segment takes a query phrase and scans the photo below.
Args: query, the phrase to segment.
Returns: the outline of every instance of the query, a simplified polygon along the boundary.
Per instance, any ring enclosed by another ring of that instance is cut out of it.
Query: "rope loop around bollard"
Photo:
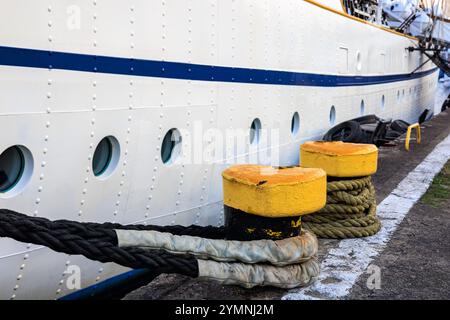
[[[372,236],[380,230],[381,226],[380,221],[376,215],[376,208],[375,189],[371,181],[371,176],[350,179],[342,179],[332,178],[327,184],[327,205],[322,209],[316,213],[304,216],[302,222],[305,229],[314,233],[320,238],[326,238],[341,239]]]
[[[135,269],[151,269],[155,273],[175,273],[202,279],[213,279],[224,284],[235,284],[248,288],[267,285],[286,288],[308,285],[318,277],[320,270],[316,257],[317,251],[317,239],[313,234],[306,231],[296,237],[276,241],[272,240],[256,240],[243,243],[235,240],[223,240],[225,233],[224,227],[202,226],[187,226],[124,225],[109,223],[97,223],[62,220],[51,221],[45,218],[28,216],[11,210],[0,209],[0,237],[8,237],[22,242],[45,246],[55,251],[75,255],[82,255],[89,259],[101,262],[112,262]],[[118,233],[134,236],[138,241],[133,245],[120,246]],[[152,245],[147,247],[138,242],[145,239],[142,235],[152,238]],[[247,255],[241,251],[243,247],[250,251]],[[227,254],[228,248],[235,248],[231,254]],[[260,255],[265,250],[266,257]],[[292,252],[298,255],[291,257]],[[167,239],[173,242],[171,246]]]

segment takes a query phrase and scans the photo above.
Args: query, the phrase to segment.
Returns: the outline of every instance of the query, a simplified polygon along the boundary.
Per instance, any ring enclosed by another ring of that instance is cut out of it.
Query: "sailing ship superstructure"
[[[253,155],[275,150],[281,165],[298,164],[299,144],[306,140],[319,139],[331,125],[357,116],[374,113],[381,117],[416,121],[423,110],[433,106],[438,74],[436,66],[421,52],[407,49],[419,45],[419,40],[376,23],[376,17],[361,19],[347,13],[339,0],[188,0],[184,1],[168,0],[93,0],[1,1],[0,22],[0,168],[0,207],[47,218],[102,222],[168,224],[222,224],[221,171],[234,161],[254,161]],[[120,266],[90,261],[80,256],[69,256],[41,247],[2,238],[0,244],[0,299],[59,298],[77,291],[72,276],[79,274],[83,289],[128,271]],[[194,158],[198,151],[189,152],[183,144],[192,136],[212,130],[222,132],[239,129],[247,134],[243,144],[218,151],[212,139],[202,139],[202,152],[214,154],[213,160],[181,161],[189,156]],[[263,139],[262,131],[277,132],[277,139],[272,141]]]
[[[448,54],[450,47],[450,18],[450,4],[445,0],[381,0],[378,2],[370,0],[359,0],[356,10],[352,5],[348,6],[356,13],[369,10],[377,13],[371,15],[377,23],[386,25],[400,32],[408,34],[416,37],[420,40],[418,44],[409,48],[411,50],[419,50],[437,65],[445,73],[450,76],[450,61]]]

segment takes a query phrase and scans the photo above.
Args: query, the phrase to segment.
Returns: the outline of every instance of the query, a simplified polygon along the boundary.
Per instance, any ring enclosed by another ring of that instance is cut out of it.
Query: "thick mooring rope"
[[[82,222],[67,220],[57,220],[51,221],[45,218],[39,217],[33,217],[10,210],[4,209],[0,209],[0,230],[3,223],[10,224],[16,222],[19,227],[22,220],[31,222],[35,225],[50,229],[54,232],[71,233],[92,241],[107,241],[117,246],[117,238],[114,229],[131,230],[149,230],[163,232],[167,232],[176,235],[186,235],[212,239],[222,239],[225,235],[224,227],[204,226],[190,225],[192,226],[183,226],[177,225],[171,226],[149,225],[125,225],[114,223],[104,223]]]
[[[41,217],[32,217],[6,209],[0,209],[0,237],[8,237],[22,242],[45,246],[58,252],[75,255],[82,255],[89,259],[104,262],[114,262],[126,267],[137,269],[151,269],[154,274],[175,273],[202,279],[213,279],[225,284],[238,284],[248,288],[258,285],[268,285],[286,288],[308,285],[318,277],[320,269],[315,257],[317,252],[317,238],[306,231],[297,237],[280,240],[276,243],[267,243],[273,240],[253,241],[240,245],[239,241],[223,240],[225,233],[223,227],[177,226],[124,225],[108,223],[86,223],[64,220],[51,221]],[[136,242],[132,245],[122,245],[131,239]],[[247,247],[247,252],[240,251]]]
[[[145,268],[154,269],[161,273],[177,273],[193,277],[198,276],[198,266],[197,259],[191,255],[176,255],[160,250],[149,251],[138,248],[122,248],[117,246],[117,237],[115,231],[104,227],[106,224],[82,223],[64,220],[53,221],[43,218],[27,216],[10,210],[0,209],[0,237],[9,237],[19,241],[45,246],[56,251],[71,254],[82,255],[92,260],[103,262],[114,262],[126,267],[137,269]],[[139,228],[152,228],[155,226],[141,226]]]
[[[371,236],[377,233],[381,229],[381,224],[376,215],[376,209],[375,190],[370,176],[361,178],[348,180],[330,181],[327,185],[327,205],[316,213],[308,215],[302,216],[302,224],[304,228],[313,232],[320,238],[331,238],[340,239]]]

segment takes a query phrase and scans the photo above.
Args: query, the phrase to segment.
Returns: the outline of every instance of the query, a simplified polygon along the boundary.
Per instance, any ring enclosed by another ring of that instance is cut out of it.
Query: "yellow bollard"
[[[315,141],[313,142],[307,142],[302,145],[300,149],[301,166],[309,168],[321,168],[326,171],[328,176],[345,178],[352,177],[368,176],[374,174],[377,169],[378,150],[376,146],[371,144],[362,144],[346,143],[339,141],[331,142]]]
[[[293,167],[277,168],[259,165],[238,165],[227,169],[222,173],[223,181],[225,224],[228,239],[237,240],[282,239],[300,235],[301,230],[301,216],[321,209],[326,204],[326,174],[322,169]]]
[[[313,214],[306,216],[303,220],[304,228],[313,232],[319,237],[326,238],[337,238],[341,239],[348,238],[369,236],[378,232],[381,226],[380,222],[376,215],[375,190],[369,177],[377,171],[378,150],[375,145],[317,141],[304,143],[300,149],[302,167],[315,167],[324,169],[328,175],[327,192],[327,203],[324,208]]]
[[[421,142],[421,131],[420,124],[418,123],[416,123],[409,126],[408,126],[406,135],[405,144],[405,148],[408,152],[410,149],[410,141],[411,133],[412,129],[416,129],[416,135],[417,143],[420,144]]]

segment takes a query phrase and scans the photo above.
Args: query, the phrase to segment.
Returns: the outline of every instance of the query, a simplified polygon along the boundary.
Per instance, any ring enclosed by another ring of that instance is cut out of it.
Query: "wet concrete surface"
[[[369,287],[367,283],[368,279],[372,274],[368,273],[363,274],[352,289],[348,299],[412,299],[416,300],[439,299],[450,300],[450,199],[435,208],[427,204],[417,203],[399,226],[383,253],[374,260],[371,265],[380,268],[380,280],[379,287],[375,289],[373,278],[369,279]]]
[[[422,144],[417,144],[415,138],[411,139],[409,152],[404,149],[404,136],[397,140],[391,147],[387,146],[380,148],[378,164],[379,169],[373,177],[373,181],[376,187],[378,203],[382,201],[408,173],[424,160],[425,157],[433,150],[435,146],[450,134],[450,112],[448,109],[428,122],[421,124],[422,140]],[[412,135],[415,137],[415,131]]]
[[[385,250],[374,263],[381,267],[383,280],[382,291],[368,291],[365,277],[361,277],[348,298],[352,299],[393,298],[401,299],[405,298],[440,297],[449,297],[449,282],[448,274],[444,274],[443,270],[450,271],[450,237],[449,228],[450,219],[449,202],[446,210],[434,215],[432,211],[419,206],[409,213],[396,232]],[[380,170],[372,177],[376,190],[378,203],[382,201],[397,185],[412,170],[433,150],[435,146],[450,134],[450,111],[448,110],[437,116],[431,121],[422,125],[422,145],[411,140],[411,149],[408,153],[404,148],[404,140],[400,139],[390,146],[380,148],[378,165]],[[254,299],[280,299],[287,291],[271,288],[263,288],[245,289],[235,286],[224,286],[211,282],[205,282],[183,276],[162,274],[146,286],[140,288],[126,295],[123,299],[207,299],[220,300],[237,299],[241,300]],[[331,248],[337,246],[339,240],[326,240],[320,239],[318,256],[321,261]],[[428,288],[419,294],[420,288]],[[432,289],[438,285],[440,289]],[[411,287],[417,287],[412,292]]]

